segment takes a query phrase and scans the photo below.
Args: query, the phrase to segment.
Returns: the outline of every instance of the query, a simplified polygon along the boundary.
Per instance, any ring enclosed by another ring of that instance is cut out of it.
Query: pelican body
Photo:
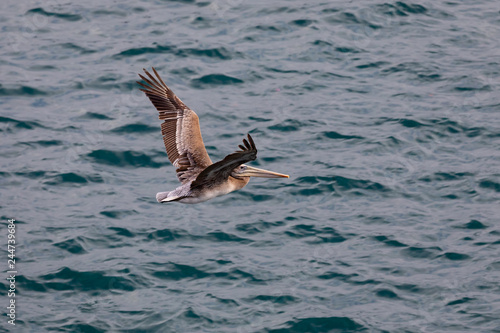
[[[247,133],[247,139],[243,139],[243,145],[239,145],[240,150],[226,156],[223,160],[213,163],[206,150],[202,138],[197,114],[183,103],[167,86],[153,67],[154,76],[144,69],[147,78],[139,73],[140,78],[147,84],[136,82],[145,89],[139,89],[144,92],[159,112],[159,119],[163,121],[161,128],[164,143],[170,162],[175,166],[178,179],[182,185],[172,191],[156,193],[156,200],[161,203],[173,202],[175,201],[188,204],[200,203],[242,188],[247,185],[251,177],[276,178],[290,178],[287,175],[249,166],[244,163],[257,159],[257,151],[253,138]]]

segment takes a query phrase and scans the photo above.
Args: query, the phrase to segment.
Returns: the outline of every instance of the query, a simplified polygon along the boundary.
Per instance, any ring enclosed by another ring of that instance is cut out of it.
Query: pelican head
[[[260,169],[243,164],[234,169],[231,175],[235,178],[250,177],[273,178],[289,178],[289,175],[279,173],[263,169]]]

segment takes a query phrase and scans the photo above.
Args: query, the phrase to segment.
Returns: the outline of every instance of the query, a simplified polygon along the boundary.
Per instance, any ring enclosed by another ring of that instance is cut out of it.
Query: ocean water
[[[500,332],[500,8],[497,1],[259,1],[225,0],[203,1],[5,1],[0,4],[0,210],[1,234],[0,332]],[[137,74],[153,66],[187,105],[198,113],[206,147],[214,162],[235,150],[247,133],[251,133],[259,150],[258,159],[250,165],[289,174],[291,179],[253,179],[244,189],[198,205],[157,204],[155,193],[179,186],[163,147],[156,110],[136,85]],[[16,326],[8,324],[7,219],[16,218]]]

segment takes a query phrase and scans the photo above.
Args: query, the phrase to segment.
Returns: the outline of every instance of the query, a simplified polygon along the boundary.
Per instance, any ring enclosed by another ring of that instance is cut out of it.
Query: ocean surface
[[[403,1],[254,1],[230,0],[198,1],[6,1],[0,3],[0,250],[0,332],[213,332],[217,333],[362,332],[500,332],[500,6],[497,0]],[[179,184],[163,146],[157,112],[135,82],[142,70],[153,66],[183,102],[198,113],[208,153],[215,162],[234,151],[248,132],[253,136],[260,153],[250,165],[291,175],[290,179],[252,179],[244,189],[198,205],[157,204],[155,193],[175,189]],[[16,218],[16,326],[8,324],[7,222]]]

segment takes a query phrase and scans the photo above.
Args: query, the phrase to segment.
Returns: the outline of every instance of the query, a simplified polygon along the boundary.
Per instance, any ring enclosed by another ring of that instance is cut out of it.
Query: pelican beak
[[[242,172],[238,174],[238,176],[251,177],[272,178],[289,178],[289,175],[274,172],[249,166],[246,166],[246,169]]]

